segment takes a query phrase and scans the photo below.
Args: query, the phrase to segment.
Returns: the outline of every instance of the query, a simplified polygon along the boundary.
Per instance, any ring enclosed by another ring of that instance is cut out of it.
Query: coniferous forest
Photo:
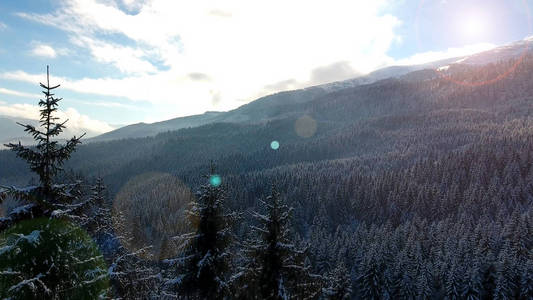
[[[216,122],[143,137],[98,141],[75,136],[67,140],[56,138],[69,124],[54,117],[60,103],[61,87],[41,82],[44,98],[39,102],[41,117],[39,127],[21,124],[35,142],[34,147],[12,142],[0,154],[0,299],[478,299],[533,299],[533,117],[533,56],[527,55],[518,62],[512,59],[480,66],[453,64],[444,76],[428,69],[370,83],[334,89],[315,87],[264,97],[228,113],[249,116],[253,121]],[[511,68],[512,72],[489,84],[473,84],[497,77]]]

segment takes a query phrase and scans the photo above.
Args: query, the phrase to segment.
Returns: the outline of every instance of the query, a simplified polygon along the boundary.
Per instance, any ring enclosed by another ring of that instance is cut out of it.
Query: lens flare
[[[276,150],[278,150],[280,146],[279,142],[277,141],[272,141],[270,145],[271,149]]]
[[[466,81],[457,79],[449,72],[441,72],[449,70],[443,70],[439,68],[434,70],[439,77],[452,83],[463,86],[474,87],[493,84],[507,77],[514,72],[523,61],[530,49],[530,45],[528,42],[521,50],[520,56],[514,61],[514,63],[500,73],[495,75],[491,78],[483,79],[475,81]],[[475,36],[481,35],[485,31],[489,30],[485,27],[490,24],[490,20],[484,20],[478,16],[471,16],[462,26],[463,33],[466,35]],[[422,28],[433,28],[430,26],[422,26],[428,24],[420,24],[423,8],[426,4],[432,2],[425,0],[419,0],[419,2],[414,21],[415,34],[417,43],[419,49],[423,48],[422,45],[420,32]],[[530,12],[529,6],[527,0],[518,0],[515,2],[520,2],[523,9],[529,32],[533,32],[533,21]],[[436,33],[434,36],[438,36]]]
[[[296,120],[294,127],[296,132],[298,136],[305,138],[307,138],[311,137],[316,133],[317,127],[317,122],[311,117],[307,115],[305,115]]]
[[[486,25],[487,24],[484,24],[483,20],[479,18],[471,17],[473,18],[468,19],[464,25],[464,33],[468,35],[469,36],[475,37],[480,35],[484,33]]]
[[[214,187],[217,187],[221,185],[222,181],[221,177],[218,175],[211,175],[209,179],[210,184]]]
[[[147,246],[152,245],[151,249],[138,255],[145,259],[160,260],[176,256],[180,250],[174,238],[183,234],[194,231],[187,219],[186,212],[191,202],[195,199],[193,193],[183,182],[173,175],[164,173],[146,173],[134,177],[128,181],[116,195],[113,205],[113,224],[115,232],[123,246],[133,252]]]

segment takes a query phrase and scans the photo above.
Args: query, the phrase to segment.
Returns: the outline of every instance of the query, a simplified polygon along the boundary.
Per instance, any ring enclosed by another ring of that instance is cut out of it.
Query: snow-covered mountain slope
[[[520,57],[529,53],[532,53],[533,47],[533,38],[529,38],[489,50],[471,55],[458,60],[454,63],[474,65],[485,65],[490,63],[494,63]]]
[[[299,104],[313,100],[326,94],[340,90],[373,83],[390,78],[402,78],[408,80],[418,80],[427,79],[433,75],[438,77],[437,73],[421,72],[416,71],[431,70],[448,71],[451,65],[483,65],[516,58],[531,51],[531,46],[533,39],[530,38],[475,54],[467,56],[450,58],[418,65],[391,66],[380,69],[360,77],[297,90],[282,92],[260,98],[236,109],[226,112],[209,112],[204,114],[177,118],[165,121],[150,124],[140,123],[126,126],[91,139],[91,141],[100,141],[151,136],[163,132],[204,125],[217,122],[242,123],[259,123],[283,116],[287,108],[291,108],[290,112],[295,113]]]

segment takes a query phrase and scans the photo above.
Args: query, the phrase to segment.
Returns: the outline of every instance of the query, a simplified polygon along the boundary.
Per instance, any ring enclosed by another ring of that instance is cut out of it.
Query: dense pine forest
[[[73,138],[63,146],[49,139],[65,125],[49,118],[57,104],[48,85],[42,85],[48,100],[42,101],[44,133],[31,126],[26,129],[40,143],[35,148],[14,144],[0,154],[0,180],[3,217],[0,222],[0,297],[16,299],[82,297],[92,298],[160,299],[533,299],[533,117],[533,56],[480,66],[456,64],[445,71],[423,70],[369,84],[331,90],[315,88],[278,94],[275,103],[267,106],[269,97],[256,101],[264,114],[253,121],[216,123],[161,133],[156,136],[96,142]],[[309,120],[303,134],[296,125],[304,117]],[[254,101],[242,111],[255,113]],[[279,149],[270,147],[272,141],[279,141]],[[31,267],[22,262],[31,260],[37,258]]]

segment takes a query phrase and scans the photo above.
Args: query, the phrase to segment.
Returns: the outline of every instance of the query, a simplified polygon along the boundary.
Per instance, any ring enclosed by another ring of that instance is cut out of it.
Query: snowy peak
[[[490,50],[482,52],[467,56],[457,60],[455,63],[459,63],[473,65],[482,65],[504,61],[511,59],[518,58],[524,55],[528,54],[532,52],[533,37],[529,37],[525,39],[506,45],[494,48]]]

